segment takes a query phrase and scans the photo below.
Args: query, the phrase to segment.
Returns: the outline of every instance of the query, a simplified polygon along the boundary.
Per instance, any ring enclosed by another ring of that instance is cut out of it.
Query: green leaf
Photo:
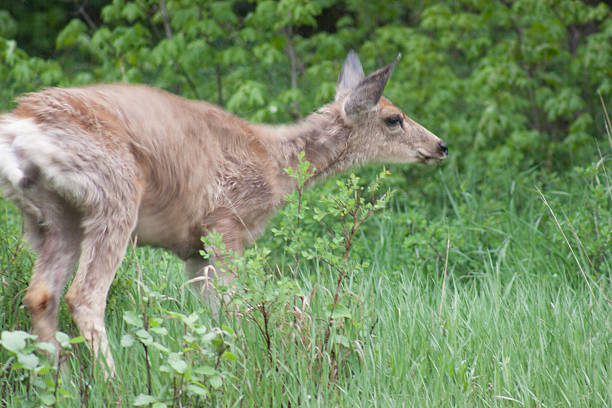
[[[17,353],[17,359],[20,364],[27,370],[31,370],[35,369],[39,362],[39,361],[38,357],[34,354],[27,354]]]
[[[50,354],[52,354],[56,352],[56,348],[55,344],[46,342],[39,342],[41,343],[36,343],[35,346],[37,349],[41,350]]]
[[[135,340],[133,336],[130,334],[124,334],[121,339],[121,341],[120,343],[122,347],[130,347],[134,344]]]
[[[70,347],[70,337],[65,333],[57,331],[55,335],[55,338],[62,348],[66,348]]]
[[[143,329],[139,329],[141,330],[138,330],[134,333],[140,342],[141,342],[146,345],[149,345],[153,343],[153,339],[150,333]]]
[[[0,37],[9,38],[13,38],[17,31],[17,23],[8,11],[4,10],[0,10]]]
[[[162,344],[161,344],[158,342],[152,342],[151,346],[165,354],[168,354],[169,352],[168,348]]]
[[[75,18],[71,20],[57,36],[56,39],[56,47],[58,50],[72,47],[77,41],[79,37],[87,32],[87,27],[83,21]]]
[[[188,366],[187,364],[178,353],[171,353],[168,359],[168,363],[177,373],[182,374],[187,370]]]
[[[351,316],[350,310],[345,306],[341,304],[336,304],[332,314],[333,319],[350,318]],[[333,304],[329,305],[330,309],[333,307]]]
[[[149,329],[151,330],[150,331],[158,335],[163,336],[167,335],[168,334],[168,330],[164,327],[153,327]]]
[[[133,402],[133,406],[143,406],[155,403],[157,400],[156,398],[150,395],[144,394],[138,394],[140,395],[136,396]]]
[[[208,379],[211,385],[214,389],[217,389],[221,387],[223,383],[221,376],[217,375],[214,375]]]
[[[246,49],[239,47],[232,47],[225,50],[221,53],[221,60],[224,65],[230,66],[235,64],[237,65],[244,64],[248,64],[249,55]]]
[[[37,367],[34,373],[38,375],[43,376],[50,372],[52,368],[52,366],[48,364],[44,364],[44,365]]]
[[[208,392],[205,386],[199,383],[192,383],[187,386],[187,388],[188,392],[202,397],[206,397],[208,396]]]
[[[143,327],[143,323],[141,317],[134,312],[132,311],[125,311],[123,315],[123,318],[125,322],[129,325],[141,328]]]
[[[234,24],[238,23],[238,19],[235,14],[233,10],[233,1],[217,1],[211,3],[211,11],[213,16],[215,20],[221,23],[227,23]]]
[[[209,377],[214,375],[217,373],[213,366],[204,365],[196,368],[195,371],[199,374],[205,375],[205,376]]]
[[[350,343],[348,337],[345,336],[340,334],[336,334],[334,337],[334,339],[335,343],[339,344],[347,348],[349,348]]]
[[[107,23],[111,22],[118,19],[121,15],[121,2],[117,0],[114,0],[112,4],[106,6],[102,9],[101,14],[102,20]]]
[[[229,361],[236,361],[238,357],[237,356],[237,355],[229,351],[225,351],[221,356],[221,358],[222,358]]]
[[[53,394],[46,392],[44,392],[40,394],[40,400],[44,405],[51,406],[55,404],[56,402],[55,396]]]
[[[121,13],[122,16],[126,18],[130,22],[132,22],[138,18],[144,18],[145,16],[144,10],[135,2],[131,2],[126,4]]]
[[[3,331],[0,338],[2,343],[3,347],[12,352],[17,353],[24,349],[26,345],[26,339],[31,339],[36,337],[24,331],[13,331],[11,332],[7,331]]]
[[[83,343],[85,342],[85,338],[82,336],[78,336],[71,339],[70,340],[70,344],[78,344]]]

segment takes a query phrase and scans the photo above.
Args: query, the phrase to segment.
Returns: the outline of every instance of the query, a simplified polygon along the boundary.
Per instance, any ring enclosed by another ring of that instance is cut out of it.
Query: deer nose
[[[442,152],[447,156],[448,154],[448,148],[446,144],[442,141],[439,142],[439,147]]]

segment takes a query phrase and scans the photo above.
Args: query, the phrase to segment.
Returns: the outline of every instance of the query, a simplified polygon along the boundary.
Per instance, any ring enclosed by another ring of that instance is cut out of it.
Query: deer
[[[31,313],[32,331],[40,342],[55,343],[60,297],[69,279],[75,276],[64,297],[73,320],[97,359],[101,354],[112,377],[116,371],[106,332],[105,313],[108,291],[130,242],[167,249],[183,260],[189,277],[215,274],[201,254],[203,236],[216,230],[227,249],[239,254],[263,232],[268,218],[283,204],[285,196],[298,186],[285,169],[297,166],[301,151],[314,170],[312,182],[367,163],[437,163],[446,158],[449,150],[443,141],[409,117],[382,94],[393,69],[401,57],[366,77],[355,51],[348,52],[337,82],[335,99],[295,124],[271,125],[250,123],[208,102],[185,99],[154,87],[132,84],[102,84],[71,88],[50,88],[21,96],[14,111],[0,115],[0,190],[22,211],[24,235],[36,255],[31,280],[23,301]],[[208,279],[202,292],[213,310],[217,293]],[[216,282],[231,286],[233,272],[215,277]]]

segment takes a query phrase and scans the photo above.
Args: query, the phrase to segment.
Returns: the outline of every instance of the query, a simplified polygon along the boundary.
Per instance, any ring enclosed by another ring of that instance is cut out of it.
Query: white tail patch
[[[38,131],[37,127],[31,119],[23,119],[6,116],[0,123],[0,182],[3,178],[13,189],[18,189],[21,182],[24,177],[24,172],[15,149],[15,143],[17,138]]]

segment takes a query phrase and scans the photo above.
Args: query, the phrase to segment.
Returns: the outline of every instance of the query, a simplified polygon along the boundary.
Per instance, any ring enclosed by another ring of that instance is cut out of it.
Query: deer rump
[[[297,186],[284,169],[297,166],[299,152],[315,167],[315,180],[367,162],[416,162],[435,163],[447,156],[445,143],[410,118],[381,94],[396,62],[366,77],[357,56],[350,52],[338,80],[335,100],[296,124],[279,126],[256,125],[243,120],[209,103],[188,100],[151,87],[134,85],[99,85],[72,89],[52,88],[22,97],[16,110],[0,118],[0,188],[23,212],[26,237],[37,254],[31,282],[24,300],[32,314],[33,330],[39,341],[54,342],[59,298],[76,265],[76,275],[65,297],[73,318],[95,352],[103,354],[110,373],[114,373],[114,364],[108,345],[104,320],[107,292],[132,236],[137,236],[137,243],[159,246],[173,251],[186,262],[187,270],[193,275],[201,274],[206,263],[198,255],[202,247],[200,237],[213,230],[219,231],[227,248],[239,252],[263,231],[267,217],[282,204],[284,196]],[[203,292],[214,309],[216,294],[213,287],[205,286]],[[222,276],[225,285],[232,280],[233,276]]]

